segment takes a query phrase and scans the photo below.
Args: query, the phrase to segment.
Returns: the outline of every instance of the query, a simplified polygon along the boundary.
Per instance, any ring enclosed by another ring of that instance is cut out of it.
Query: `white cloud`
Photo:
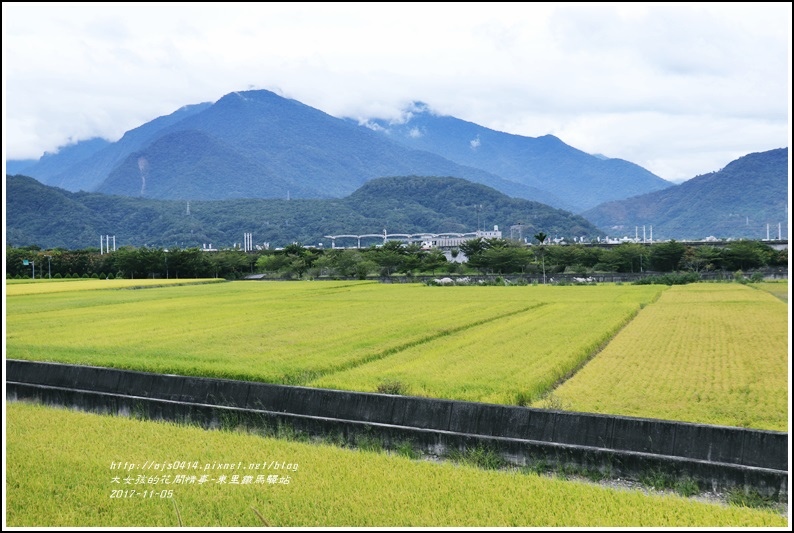
[[[786,146],[790,144],[791,60],[791,3],[631,4],[436,3],[288,3],[130,4],[35,4],[7,2],[3,4],[4,140],[8,158],[34,158],[69,141],[99,136],[115,141],[127,130],[186,105],[215,100],[229,92],[253,88],[269,89],[336,116],[352,117],[365,124],[371,117],[404,124],[417,100],[437,111],[502,131],[534,137],[551,133],[579,149],[631,160],[668,179],[679,180],[716,169],[746,153]]]

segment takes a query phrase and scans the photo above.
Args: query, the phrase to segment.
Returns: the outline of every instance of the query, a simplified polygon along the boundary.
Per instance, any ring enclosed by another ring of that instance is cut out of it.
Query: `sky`
[[[124,132],[189,104],[214,101],[233,91],[266,88],[340,118],[402,120],[412,101],[423,101],[437,114],[449,115],[499,131],[532,137],[550,134],[585,152],[629,160],[674,183],[713,171],[746,154],[791,146],[791,3],[100,3],[3,3],[3,119],[4,159],[36,159],[67,144],[94,137],[117,141]]]

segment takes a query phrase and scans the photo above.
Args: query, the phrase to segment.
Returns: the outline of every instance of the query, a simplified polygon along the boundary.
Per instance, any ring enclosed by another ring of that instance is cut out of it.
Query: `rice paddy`
[[[499,403],[561,407],[577,410],[787,431],[787,352],[787,284],[698,284],[672,287],[648,285],[481,287],[437,287],[359,282],[233,282],[178,280],[78,280],[6,284],[6,357],[375,392],[387,383],[403,394]],[[263,525],[293,527],[442,526],[457,527],[785,527],[787,518],[773,511],[701,503],[678,496],[619,490],[514,471],[484,471],[466,465],[438,464],[391,455],[147,421],[95,415],[24,404],[7,405],[7,525],[16,526],[258,527]],[[295,471],[227,474],[223,484],[213,471],[203,483],[200,475],[156,486],[128,475],[116,476],[109,466],[114,463],[253,464],[267,460],[302,465]]]
[[[87,413],[21,403],[7,404],[6,526],[15,527],[357,527],[786,527],[787,518],[774,511],[699,502],[676,495],[653,495],[512,471],[487,471],[464,465],[431,463],[383,453],[338,448],[327,444],[300,443],[228,431],[207,431],[200,428]]]

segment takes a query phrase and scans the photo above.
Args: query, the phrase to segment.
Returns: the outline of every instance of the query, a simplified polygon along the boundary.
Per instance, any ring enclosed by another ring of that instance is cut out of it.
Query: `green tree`
[[[381,269],[381,274],[385,276],[389,276],[393,273],[398,271],[402,267],[406,251],[403,243],[396,241],[388,241],[378,248],[370,248],[369,256]]]
[[[249,255],[240,250],[222,250],[215,252],[209,252],[208,261],[214,277],[221,277],[229,279],[236,279],[250,271]]]
[[[671,272],[678,269],[685,252],[685,246],[681,243],[672,240],[667,242],[652,244],[650,252],[650,262],[653,270],[664,272]]]
[[[425,254],[420,245],[415,243],[411,243],[403,247],[404,253],[403,251],[402,260],[398,270],[400,272],[410,276],[415,272],[421,269],[423,264],[423,257]]]
[[[641,272],[647,269],[649,265],[648,254],[646,247],[644,245],[635,243],[622,243],[610,249],[606,253],[602,255],[602,263],[609,264],[609,270],[614,272],[627,273]]]
[[[189,248],[184,250],[176,249],[170,250],[166,255],[169,272],[166,276],[175,278],[184,277],[199,277],[207,270],[206,259],[203,252],[197,248]]]
[[[264,254],[259,257],[256,263],[256,268],[257,272],[266,273],[276,273],[284,271],[287,268],[289,261],[285,254],[280,254],[272,253],[270,254]]]
[[[122,246],[113,253],[116,270],[125,278],[132,279],[145,277],[145,268],[140,254],[138,250],[129,246]]]
[[[516,273],[524,273],[530,261],[532,253],[522,246],[508,246],[504,247],[492,247],[485,251],[482,256],[484,262],[490,271],[501,274]]]
[[[722,253],[720,249],[714,246],[704,245],[702,246],[687,246],[681,260],[681,266],[685,269],[697,273],[705,271],[709,271],[721,268],[722,264]]]
[[[768,245],[759,241],[739,240],[730,243],[724,250],[722,255],[724,262],[724,267],[729,271],[740,270],[746,271],[750,269],[757,268],[768,265],[773,261],[776,254],[775,250]]]
[[[433,249],[422,256],[422,270],[429,271],[434,275],[436,270],[444,268],[447,264],[447,260],[446,257],[442,251],[438,249]]]
[[[304,247],[301,243],[296,242],[284,247],[283,254],[288,258],[288,275],[294,275],[301,279],[306,271],[310,268],[317,257],[312,251]]]

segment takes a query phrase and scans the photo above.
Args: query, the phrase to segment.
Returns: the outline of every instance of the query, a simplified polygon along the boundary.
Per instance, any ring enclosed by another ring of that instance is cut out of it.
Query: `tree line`
[[[609,247],[590,246],[581,244],[547,245],[544,233],[538,233],[532,246],[510,239],[471,239],[446,254],[438,249],[424,249],[418,245],[392,241],[362,249],[319,249],[295,243],[278,250],[259,250],[246,252],[235,249],[208,252],[198,248],[172,249],[124,246],[115,251],[103,253],[97,248],[70,250],[58,248],[47,250],[36,247],[6,247],[6,278],[31,278],[35,268],[36,278],[215,278],[238,279],[250,274],[263,273],[272,278],[291,279],[333,277],[363,279],[374,276],[460,274],[508,274],[541,275],[563,273],[582,275],[597,272],[631,273],[654,272],[733,272],[788,265],[787,250],[778,251],[761,241],[741,240],[718,246],[704,245],[694,246],[672,241],[651,244],[625,243]]]

